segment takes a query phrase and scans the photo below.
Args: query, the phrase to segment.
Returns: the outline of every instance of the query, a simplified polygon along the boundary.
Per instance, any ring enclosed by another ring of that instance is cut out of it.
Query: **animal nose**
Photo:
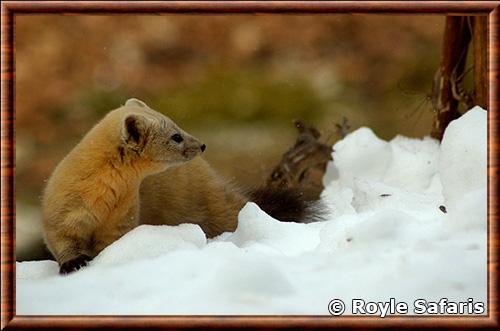
[[[204,152],[206,148],[206,145],[204,144],[202,144],[201,147],[200,146],[202,152]]]

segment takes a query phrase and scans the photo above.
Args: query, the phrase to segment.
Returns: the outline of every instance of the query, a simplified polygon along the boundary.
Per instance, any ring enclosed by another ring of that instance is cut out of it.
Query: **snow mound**
[[[107,265],[126,263],[137,260],[154,259],[173,251],[202,248],[206,243],[206,238],[204,233],[198,225],[192,224],[182,224],[178,226],[162,226],[142,225],[132,230],[126,234],[119,240],[110,245],[104,250],[91,262],[92,264]]]
[[[385,174],[392,157],[390,145],[386,142],[380,139],[369,128],[363,127],[343,138],[344,139],[336,143],[333,149],[333,163],[339,174],[340,181],[345,185],[352,185],[353,179],[358,178],[377,180],[381,180]]]
[[[254,248],[265,247],[285,255],[295,255],[312,250],[319,244],[319,240],[318,236],[319,228],[311,226],[305,224],[281,222],[264,213],[254,202],[248,202],[240,212],[238,226],[235,232],[226,239],[241,248]],[[301,240],[293,242],[288,239],[297,233],[301,233]]]
[[[332,154],[333,162],[329,164],[325,178],[325,186],[331,184],[330,178],[338,177],[341,185],[346,186],[353,186],[355,180],[363,179],[383,183],[398,188],[415,191],[422,191],[429,188],[433,175],[437,173],[439,157],[439,143],[435,140],[427,137],[423,139],[415,139],[399,136],[388,142],[381,140],[369,129],[363,127],[353,132],[334,145]]]
[[[457,120],[451,122],[444,134],[441,146],[439,173],[443,186],[443,195],[447,200],[452,201],[461,197],[468,192],[486,187],[487,181],[487,174],[486,170],[487,158],[487,113],[479,107],[477,105]]]
[[[438,166],[439,143],[435,140],[427,137],[422,140],[398,136],[389,143],[391,149],[392,161],[384,175],[383,182],[387,184],[413,191],[422,191],[428,188],[431,183],[432,175],[436,173]],[[405,168],[405,172],[400,170]]]
[[[311,314],[315,315],[328,314],[328,301],[341,298],[346,304],[346,314],[352,313],[351,300],[359,297],[367,301],[386,301],[390,298],[407,303],[411,307],[414,300],[439,301],[442,297],[454,302],[467,301],[470,297],[476,302],[485,302],[487,297],[487,240],[486,224],[487,174],[486,170],[487,116],[483,109],[476,107],[449,125],[441,145],[431,138],[413,139],[399,136],[389,141],[380,140],[369,128],[358,129],[334,145],[333,161],[328,165],[322,199],[331,212],[323,223],[301,224],[281,222],[269,216],[253,203],[249,203],[240,211],[237,231],[208,240],[198,225],[186,224],[178,226],[139,226],[101,252],[86,268],[66,276],[59,276],[56,261],[16,262],[16,315],[136,314]]]
[[[470,228],[479,226],[486,229],[487,189],[487,113],[477,105],[457,120],[450,123],[443,137],[439,161],[439,174],[443,187],[442,191],[448,210],[447,223],[452,227]]]

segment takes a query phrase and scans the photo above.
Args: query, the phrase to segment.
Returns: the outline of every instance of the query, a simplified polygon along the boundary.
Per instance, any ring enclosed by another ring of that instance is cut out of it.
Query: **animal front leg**
[[[92,247],[92,243],[94,239],[95,223],[92,217],[82,210],[76,210],[64,216],[66,217],[59,219],[52,219],[44,221],[44,230],[46,242],[48,247],[58,262],[60,267],[60,274],[66,274],[80,269],[85,266],[95,255]]]
[[[67,274],[85,267],[95,256],[90,245],[89,238],[79,236],[77,237],[68,237],[59,239],[56,257],[60,266],[59,274]]]
[[[60,267],[59,273],[62,274],[67,274],[80,269],[86,266],[88,262],[92,260],[93,259],[89,256],[85,254],[82,254],[62,264]]]

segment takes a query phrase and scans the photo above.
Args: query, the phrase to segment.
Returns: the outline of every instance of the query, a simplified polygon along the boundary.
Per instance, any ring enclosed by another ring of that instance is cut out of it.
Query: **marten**
[[[318,217],[310,202],[303,201],[299,192],[285,189],[281,190],[264,188],[244,191],[236,188],[222,180],[204,159],[198,156],[205,151],[206,146],[197,139],[184,131],[166,116],[153,110],[140,100],[134,98],[126,101],[125,105],[111,111],[91,129],[69,154],[58,164],[47,183],[42,199],[42,216],[44,240],[48,248],[59,264],[62,275],[82,268],[102,250],[139,224],[176,225],[183,223],[197,223],[209,238],[236,230],[238,211],[249,201],[254,201],[271,216],[282,221],[307,222]]]

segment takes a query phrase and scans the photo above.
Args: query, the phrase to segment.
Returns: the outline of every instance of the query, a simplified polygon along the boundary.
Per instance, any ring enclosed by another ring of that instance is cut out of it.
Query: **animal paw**
[[[89,256],[82,254],[73,259],[66,262],[61,265],[60,268],[59,273],[63,275],[63,274],[67,274],[80,269],[81,268],[87,265],[87,264],[91,259]]]

